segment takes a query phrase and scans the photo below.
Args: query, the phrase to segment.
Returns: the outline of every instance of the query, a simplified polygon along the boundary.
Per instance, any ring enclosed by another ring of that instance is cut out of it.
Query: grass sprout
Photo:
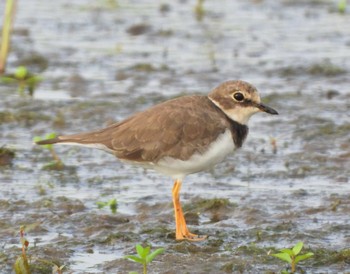
[[[108,200],[110,201],[104,202],[100,201],[96,203],[99,209],[101,209],[107,206],[109,206],[109,207],[111,211],[111,212],[115,214],[117,211],[118,204],[116,199],[114,198],[112,199]]]
[[[51,154],[54,160],[54,161],[47,163],[44,167],[44,169],[48,169],[59,170],[63,169],[64,165],[62,161],[55,151],[54,148],[55,147],[51,144],[45,144],[47,145],[42,145],[42,147],[50,151]],[[33,139],[34,142],[36,142],[47,139],[52,139],[56,137],[57,136],[56,133],[49,133],[43,138],[39,136],[35,136]]]
[[[21,226],[20,229],[19,233],[20,237],[20,242],[22,246],[22,254],[17,258],[13,267],[16,274],[29,274],[31,273],[29,264],[27,256],[27,249],[29,245],[29,241],[26,239],[25,234],[25,226]]]
[[[32,97],[37,86],[43,79],[42,77],[31,73],[28,70],[25,66],[19,66],[15,71],[13,74],[6,74],[0,77],[0,82],[4,84],[16,84],[18,87],[18,92],[23,96],[26,89],[31,97]]]
[[[289,264],[291,268],[291,272],[286,271],[288,270],[283,270],[282,273],[283,274],[295,273],[297,264],[301,261],[308,259],[314,255],[312,252],[311,252],[304,254],[300,254],[301,251],[303,247],[303,242],[298,242],[293,248],[289,249],[283,249],[279,250],[281,251],[280,253],[272,254],[271,255],[279,259],[288,263],[290,263]]]
[[[156,249],[156,250],[150,253],[150,246],[144,247],[142,245],[138,244],[136,246],[137,255],[129,255],[125,256],[125,258],[135,262],[143,265],[143,274],[147,274],[147,270],[148,264],[152,262],[157,256],[164,252],[165,249],[163,248]],[[128,274],[134,274],[138,272],[136,272],[131,272]]]

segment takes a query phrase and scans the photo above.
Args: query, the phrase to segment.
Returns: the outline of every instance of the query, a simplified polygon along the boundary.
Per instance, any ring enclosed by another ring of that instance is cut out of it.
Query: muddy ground
[[[148,273],[279,273],[288,265],[269,255],[303,240],[305,246],[303,252],[314,252],[314,257],[300,264],[298,273],[350,273],[350,62],[350,10],[342,14],[337,9],[337,1],[268,0],[256,1],[205,1],[202,7],[196,5],[196,1],[69,1],[19,0],[8,66],[10,72],[21,64],[45,78],[32,97],[18,94],[14,85],[0,85],[0,144],[13,152],[0,151],[0,273],[11,273],[13,264],[20,253],[19,227],[26,224],[32,273],[51,273],[52,263],[66,266],[64,273],[118,273],[141,272],[140,266],[123,258],[134,253],[136,244],[152,245],[152,249],[164,247],[166,251],[150,264]],[[186,177],[181,196],[191,231],[210,236],[208,240],[200,243],[174,241],[174,224],[171,197],[172,180],[152,172],[123,164],[104,152],[76,147],[59,146],[54,149],[64,163],[64,168],[57,170],[45,167],[53,158],[48,150],[33,145],[32,138],[52,132],[73,133],[99,128],[162,101],[186,94],[206,94],[219,83],[228,79],[241,79],[251,82],[259,89],[264,101],[279,111],[280,115],[275,117],[257,113],[250,121],[250,134],[242,149],[212,170]],[[99,210],[97,203],[117,199],[117,212],[113,213],[107,206]]]

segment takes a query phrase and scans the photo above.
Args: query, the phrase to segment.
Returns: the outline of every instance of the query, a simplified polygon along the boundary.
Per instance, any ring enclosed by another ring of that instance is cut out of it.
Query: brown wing
[[[219,134],[223,133],[230,125],[225,115],[205,96],[187,96],[171,100],[155,106],[145,111],[139,113],[121,122],[100,130],[93,132],[59,137],[59,142],[73,142],[83,144],[102,144],[110,150],[119,158],[126,160],[142,162],[145,161],[156,162],[160,159],[167,156],[172,157],[176,157],[186,161],[195,152],[203,152],[208,144],[217,138]]]

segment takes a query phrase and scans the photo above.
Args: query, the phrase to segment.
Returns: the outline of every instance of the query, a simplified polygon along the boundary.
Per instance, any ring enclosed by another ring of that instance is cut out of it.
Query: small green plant
[[[110,9],[115,9],[119,7],[119,5],[117,0],[105,0],[104,2],[107,8],[108,7]]]
[[[31,273],[29,264],[26,252],[29,245],[29,241],[25,238],[25,226],[21,226],[20,229],[19,236],[20,234],[20,242],[22,246],[22,254],[17,258],[15,263],[13,267],[16,274],[29,274]]]
[[[44,260],[38,259],[37,262],[41,262],[42,264],[46,264],[52,266],[52,274],[63,274],[63,269],[67,266],[63,265],[60,266],[53,262],[46,260]]]
[[[35,89],[39,83],[43,80],[41,76],[35,75],[29,72],[27,68],[23,66],[19,66],[15,71],[13,74],[9,74],[3,75],[0,79],[1,82],[5,84],[17,84],[18,86],[18,92],[22,95],[24,95],[24,91],[27,89],[30,96],[34,94]]]
[[[28,245],[29,247],[29,242],[26,238],[25,236],[25,232],[27,232],[33,229],[39,225],[39,223],[34,223],[29,225],[21,226],[19,231],[21,247],[22,251],[21,255],[17,258],[13,267],[16,274],[31,274],[31,266],[35,268],[35,264],[32,263],[30,266],[27,253]],[[52,273],[55,274],[61,274],[63,273],[63,269],[66,265],[59,266],[55,263],[45,260],[37,259],[36,262],[41,262],[45,264],[52,265]]]
[[[194,10],[196,18],[198,21],[202,21],[203,18],[205,14],[204,4],[204,0],[197,0],[196,6],[195,6]]]
[[[338,3],[338,12],[340,13],[344,13],[346,12],[347,0],[339,0]]]
[[[298,262],[308,259],[314,255],[314,254],[310,252],[305,254],[299,255],[299,254],[303,247],[303,242],[298,242],[293,248],[289,249],[283,249],[279,250],[282,252],[275,254],[270,254],[273,256],[277,258],[290,264],[291,270],[291,272],[286,271],[288,270],[284,270],[280,273],[284,274],[295,273]]]
[[[99,209],[101,209],[105,207],[105,206],[109,206],[110,210],[115,214],[117,211],[118,204],[116,199],[114,198],[106,202],[100,202],[102,201],[96,202],[96,203]]]
[[[56,153],[52,144],[45,144],[47,145],[42,145],[42,147],[49,150],[54,160],[55,161],[50,162],[43,167],[44,169],[48,169],[59,170],[63,169],[64,165],[62,161]],[[56,137],[56,133],[49,133],[43,138],[39,136],[35,136],[33,139],[34,142],[36,142],[47,139],[52,139]]]
[[[63,269],[65,266],[66,265],[59,266],[58,267],[55,263],[52,270],[52,273],[62,274],[63,273]]]
[[[150,246],[144,247],[143,247],[139,244],[137,244],[136,247],[137,255],[128,255],[124,257],[135,262],[143,265],[143,274],[147,274],[147,268],[148,264],[152,262],[157,256],[164,252],[164,248],[161,248],[157,249],[151,253],[150,252]],[[134,274],[138,272],[136,272],[131,272],[128,274]]]

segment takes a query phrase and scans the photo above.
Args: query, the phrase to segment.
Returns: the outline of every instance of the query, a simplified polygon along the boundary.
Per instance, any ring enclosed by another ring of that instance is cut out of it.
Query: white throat
[[[241,124],[246,125],[247,125],[248,122],[251,116],[259,111],[258,109],[254,107],[249,106],[247,107],[238,107],[234,109],[227,110],[223,110],[226,115],[231,119]]]
[[[260,110],[255,107],[251,106],[241,106],[237,105],[236,108],[232,109],[226,110],[217,102],[215,100],[209,99],[218,107],[232,120],[244,125],[248,125],[247,124],[251,116],[259,111]]]

